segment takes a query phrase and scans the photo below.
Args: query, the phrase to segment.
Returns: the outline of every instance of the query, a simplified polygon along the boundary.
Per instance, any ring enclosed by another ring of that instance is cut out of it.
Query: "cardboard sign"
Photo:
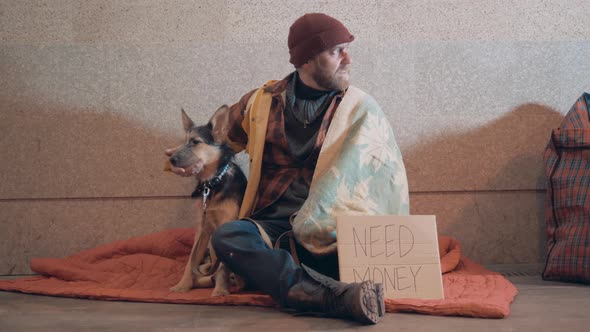
[[[386,298],[444,299],[437,233],[435,216],[338,216],[337,221],[337,238],[340,280],[344,282],[358,282],[369,280],[383,284]]]

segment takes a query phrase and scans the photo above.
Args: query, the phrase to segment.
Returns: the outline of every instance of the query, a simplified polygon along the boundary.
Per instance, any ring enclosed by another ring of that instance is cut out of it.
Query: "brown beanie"
[[[308,13],[297,19],[290,27],[288,39],[288,44],[290,55],[290,62],[296,67],[300,66],[316,55],[339,44],[352,42],[354,37],[341,22],[334,18],[324,14],[318,13]]]

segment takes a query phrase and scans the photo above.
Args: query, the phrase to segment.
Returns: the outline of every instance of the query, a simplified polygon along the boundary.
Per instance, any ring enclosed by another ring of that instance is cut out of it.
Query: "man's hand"
[[[187,177],[194,175],[192,172],[192,169],[187,169],[173,166],[168,160],[168,164],[166,170],[168,170],[175,174],[180,176]],[[180,146],[173,148],[165,149],[165,155],[169,157],[170,157],[182,146]],[[190,168],[193,166],[192,165],[188,167]]]

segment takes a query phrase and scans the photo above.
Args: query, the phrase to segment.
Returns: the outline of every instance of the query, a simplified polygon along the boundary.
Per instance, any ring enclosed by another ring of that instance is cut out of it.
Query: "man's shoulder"
[[[353,86],[349,86],[343,99],[342,102],[348,105],[352,108],[357,110],[358,114],[369,112],[373,114],[380,114],[383,112],[380,105],[378,103],[371,95],[357,87]]]
[[[352,92],[353,90],[355,94],[363,97],[363,101],[368,103],[372,103],[376,105],[378,105],[377,101],[376,100],[372,95],[365,91],[355,86],[350,85],[347,91],[353,89]]]
[[[362,96],[366,96],[369,94],[358,87],[351,85],[347,88],[346,93],[347,94],[352,94]]]
[[[373,104],[377,105],[377,104],[374,98],[369,94],[363,90],[355,86],[352,85],[348,87],[344,96],[346,98],[354,100],[355,103],[360,105],[361,104]]]
[[[260,89],[264,89],[265,92],[271,92],[276,89],[280,87],[283,80],[280,80],[272,79],[262,83],[261,83],[257,85],[252,89],[247,92],[244,96],[251,95]]]

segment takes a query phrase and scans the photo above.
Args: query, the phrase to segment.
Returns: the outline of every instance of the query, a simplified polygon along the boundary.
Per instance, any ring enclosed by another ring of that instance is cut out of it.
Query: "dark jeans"
[[[304,272],[294,261],[288,250],[282,248],[288,248],[288,241],[281,241],[281,249],[274,249],[265,244],[256,226],[249,220],[239,220],[226,223],[217,229],[213,235],[211,242],[217,256],[229,269],[243,277],[248,284],[265,293],[281,304],[285,303],[286,296],[290,288],[302,279]],[[316,257],[297,244],[297,253],[301,262],[319,272],[334,278],[338,279],[338,264],[336,255],[321,257]],[[270,221],[257,221],[267,233],[273,243],[283,232],[291,230],[291,226],[288,220],[274,220]]]

